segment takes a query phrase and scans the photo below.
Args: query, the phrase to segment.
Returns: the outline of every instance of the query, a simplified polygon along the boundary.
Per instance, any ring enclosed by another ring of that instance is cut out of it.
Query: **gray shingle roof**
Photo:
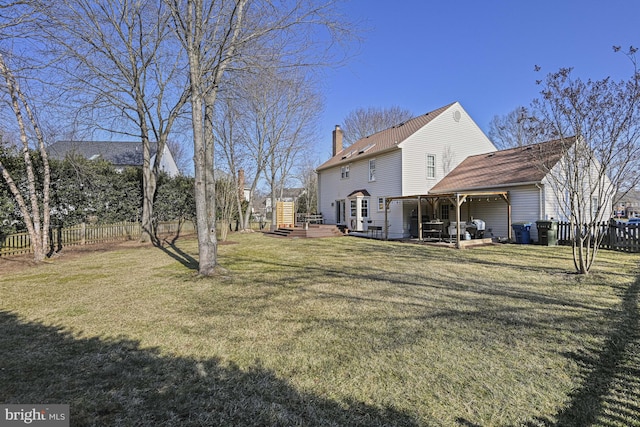
[[[394,126],[359,140],[341,151],[322,165],[317,168],[317,170],[323,170],[344,163],[348,163],[357,159],[369,156],[392,149],[422,128],[437,117],[455,103],[452,103]]]
[[[111,163],[116,166],[141,166],[143,162],[141,142],[124,142],[102,141],[59,141],[52,144],[48,147],[48,151],[51,157],[57,159],[62,160],[68,155],[77,155],[92,160],[99,159],[103,159]],[[151,156],[155,155],[157,148],[157,143],[151,142]]]
[[[575,138],[560,140],[555,140],[523,147],[514,148],[468,157],[431,189],[430,194],[440,194],[502,187],[528,183],[539,183],[546,176],[547,172],[555,165],[574,142]]]

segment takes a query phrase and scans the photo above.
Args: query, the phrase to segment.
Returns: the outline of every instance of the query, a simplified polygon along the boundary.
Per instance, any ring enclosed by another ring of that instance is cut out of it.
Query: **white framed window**
[[[429,179],[434,179],[436,176],[436,156],[432,154],[427,154],[426,157],[426,178]]]
[[[342,179],[346,179],[349,178],[350,166],[351,165],[346,165],[341,167],[341,177]]]
[[[357,204],[356,200],[351,200],[350,203],[350,216],[354,218],[357,216]]]
[[[370,159],[369,162],[369,181],[375,181],[376,159]]]
[[[377,198],[378,204],[378,211],[384,211],[385,209],[385,198],[383,197],[379,197]]]
[[[362,199],[361,202],[361,215],[364,219],[365,218],[369,217],[369,200],[367,199]]]
[[[443,220],[448,220],[449,218],[450,205],[446,204],[442,204],[440,208],[440,215],[441,215],[440,219]]]

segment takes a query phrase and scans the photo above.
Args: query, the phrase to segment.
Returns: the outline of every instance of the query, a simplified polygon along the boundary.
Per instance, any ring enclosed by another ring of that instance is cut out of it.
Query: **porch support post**
[[[427,200],[429,203],[431,207],[431,219],[435,220],[438,217],[436,209],[436,205],[438,200],[437,198],[429,197],[431,198],[427,198]]]
[[[461,219],[460,221],[461,215],[460,208],[461,204],[460,199],[460,194],[456,193],[456,249],[460,249],[461,245],[460,244],[460,233],[461,229],[460,225]]]
[[[507,203],[507,212],[508,240],[511,241],[512,239],[512,207],[510,203],[509,192],[501,194],[501,198]]]
[[[417,217],[418,225],[418,241],[423,241],[423,230],[422,217],[421,198],[422,197],[418,196],[418,206],[417,213],[418,219]]]
[[[451,202],[455,204],[456,208],[456,248],[459,249],[461,248],[460,239],[460,233],[461,229],[460,225],[461,219],[461,206],[466,200],[467,196],[459,193],[455,193],[455,199],[450,199]]]

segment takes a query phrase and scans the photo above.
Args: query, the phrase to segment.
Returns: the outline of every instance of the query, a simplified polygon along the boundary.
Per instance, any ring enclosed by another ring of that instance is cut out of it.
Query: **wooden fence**
[[[620,251],[637,253],[640,252],[640,224],[635,224],[627,225],[626,223],[604,222],[598,225],[600,233],[604,236],[600,244],[600,248]],[[570,222],[558,222],[558,244],[563,245],[571,245],[575,232],[572,228]]]
[[[63,247],[111,242],[138,239],[141,234],[141,225],[137,222],[122,222],[113,224],[99,224],[93,225],[85,223],[66,228],[50,228],[50,249],[54,251],[59,250]],[[0,237],[0,256],[7,256],[25,254],[32,252],[31,242],[29,234],[25,232]],[[175,234],[179,231],[189,233],[194,231],[193,221],[182,222],[174,221],[172,222],[161,222],[156,225],[158,235]]]

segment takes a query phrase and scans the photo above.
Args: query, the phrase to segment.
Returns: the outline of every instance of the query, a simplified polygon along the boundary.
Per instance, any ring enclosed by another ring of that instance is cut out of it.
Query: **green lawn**
[[[573,275],[570,248],[523,245],[500,245],[461,250],[351,238],[280,240],[255,234],[229,236],[235,244],[219,246],[220,261],[225,270],[218,278],[197,278],[194,269],[197,252],[195,240],[180,239],[175,247],[122,247],[106,252],[90,252],[80,257],[64,255],[47,264],[2,274],[0,282],[0,403],[70,403],[73,425],[210,426],[214,425],[343,426],[361,425],[480,426],[640,426],[640,335],[638,255],[602,251],[590,277]]]

